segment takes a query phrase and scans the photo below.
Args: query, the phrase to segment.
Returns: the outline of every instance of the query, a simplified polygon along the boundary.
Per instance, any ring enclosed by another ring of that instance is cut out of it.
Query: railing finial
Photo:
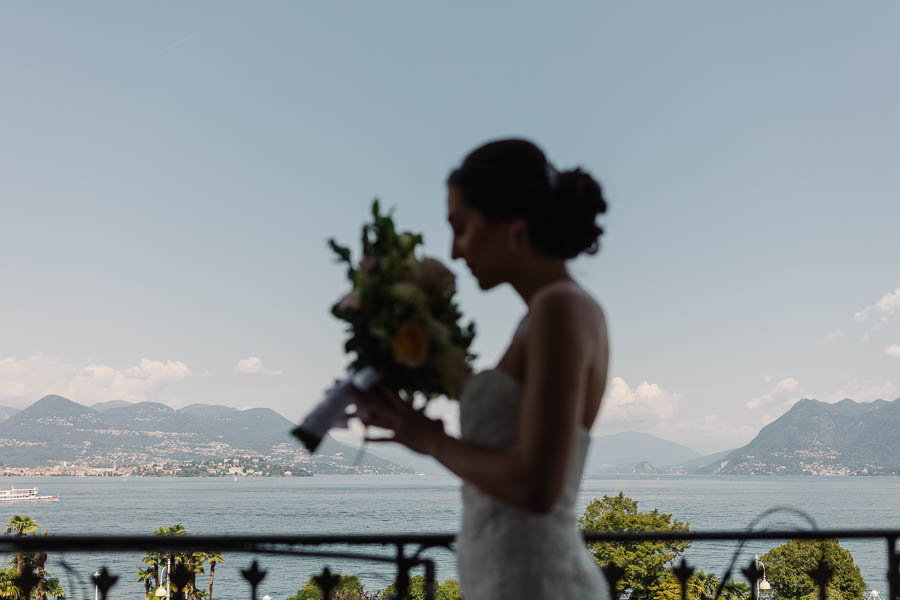
[[[313,579],[322,591],[324,600],[330,600],[332,591],[338,584],[340,579],[340,575],[332,574],[328,566],[326,566],[320,575],[314,576]]]
[[[685,559],[683,557],[678,567],[673,567],[671,570],[678,580],[681,587],[681,596],[682,600],[688,600],[687,589],[687,585],[689,580],[695,571],[694,567],[688,565]]]
[[[824,555],[820,557],[815,568],[807,570],[807,573],[819,587],[819,600],[826,600],[827,596],[826,589],[834,574],[834,568],[826,563]]]
[[[92,579],[99,592],[101,600],[106,600],[109,590],[115,585],[119,578],[119,576],[111,574],[104,565],[99,571],[92,575]]]
[[[610,597],[614,600],[618,598],[618,584],[625,575],[625,569],[614,562],[610,561],[602,569],[607,581],[609,587]]]
[[[254,560],[249,569],[242,569],[241,572],[242,576],[250,583],[251,589],[251,600],[257,600],[257,591],[259,583],[264,579],[267,573],[265,570],[261,570],[257,560]]]

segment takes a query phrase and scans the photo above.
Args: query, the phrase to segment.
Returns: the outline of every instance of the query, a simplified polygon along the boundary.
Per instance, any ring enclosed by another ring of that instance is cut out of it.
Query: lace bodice
[[[578,530],[575,504],[590,438],[588,431],[580,427],[561,497],[547,514],[536,514],[495,499],[468,483],[463,484],[463,521],[457,547],[459,569],[464,599],[469,600],[535,599],[552,598],[608,598],[607,589],[598,567],[588,553]],[[516,442],[522,394],[521,384],[503,370],[494,369],[477,373],[467,383],[459,399],[462,438],[489,449],[507,449]]]

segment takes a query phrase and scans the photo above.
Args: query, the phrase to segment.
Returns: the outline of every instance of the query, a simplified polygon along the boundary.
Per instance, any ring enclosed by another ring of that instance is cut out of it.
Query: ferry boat
[[[0,503],[5,503],[42,500],[49,501],[59,501],[58,495],[48,496],[50,495],[40,496],[37,495],[37,488],[16,488],[12,487],[8,490],[0,490]]]

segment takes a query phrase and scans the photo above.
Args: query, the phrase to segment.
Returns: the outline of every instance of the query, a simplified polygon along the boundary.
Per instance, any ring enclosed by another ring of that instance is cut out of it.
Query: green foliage
[[[14,581],[17,575],[15,567],[5,569],[0,569],[0,599],[5,600],[19,600],[20,596],[19,588],[15,585]],[[52,598],[60,600],[65,598],[65,592],[56,577],[45,577],[40,584],[44,598]],[[31,595],[31,599],[38,600],[40,597],[37,589],[33,589]]]
[[[14,580],[17,574],[15,568],[0,569],[0,599],[7,600],[12,600],[18,597],[18,588],[14,585]]]
[[[357,577],[350,575],[340,575],[337,585],[332,589],[331,600],[362,600],[366,597],[361,582]],[[289,596],[287,600],[321,600],[323,597],[323,592],[315,580],[315,576],[312,576],[307,582],[295,595]]]
[[[843,600],[844,596],[840,592],[834,588],[830,586],[826,588],[826,600]],[[817,589],[816,591],[801,597],[800,600],[821,600]],[[856,597],[861,598],[862,596]]]
[[[691,546],[689,541],[637,541],[631,542],[601,542],[590,544],[589,548],[598,564],[605,566],[611,562],[625,569],[625,574],[619,584],[619,593],[624,593],[631,600],[648,600],[653,598],[654,587],[661,585],[669,574],[667,567],[681,553]],[[647,512],[639,512],[637,501],[630,499],[620,492],[617,496],[604,495],[602,499],[596,499],[589,504],[579,522],[580,528],[587,532],[607,532],[622,531],[631,532],[650,531],[687,532],[690,524],[673,519],[671,514],[660,513],[657,508]]]
[[[436,584],[435,593],[435,600],[461,600],[461,588],[458,580],[448,579],[442,583]],[[408,600],[425,600],[425,577],[422,575],[416,575],[410,578],[409,593]],[[396,593],[396,586],[392,584],[380,592],[380,598],[389,598]]]
[[[858,567],[855,564],[851,553],[840,545],[836,538],[825,540],[792,540],[767,552],[761,559],[765,566],[767,580],[772,584],[775,598],[800,599],[811,595],[816,598],[817,586],[808,573],[817,567],[820,560],[835,573],[826,589],[829,598],[852,600],[862,598],[866,588]]]
[[[681,582],[673,575],[669,575],[650,587],[650,596],[655,600],[682,600],[681,591]],[[703,595],[705,591],[692,577],[688,582],[687,587],[687,600],[700,600],[707,597]]]
[[[722,597],[725,600],[744,600],[751,597],[751,588],[747,582],[730,580],[724,587]],[[714,596],[710,596],[712,599]]]
[[[19,553],[10,561],[8,569],[0,569],[0,599],[13,598],[19,598],[21,594],[14,582],[15,578],[23,573],[26,569],[37,574],[37,587],[31,592],[31,598],[65,598],[65,592],[57,578],[53,577],[46,571],[45,566],[49,555],[43,552],[36,552],[32,554]],[[47,531],[40,531],[41,526],[28,515],[14,515],[8,519],[8,525],[2,534],[19,536],[32,535],[48,536]]]
[[[43,592],[44,596],[61,600],[66,598],[65,592],[57,577],[46,577],[43,583]],[[37,597],[35,592],[32,597]]]
[[[698,571],[688,580],[686,589],[688,600],[714,600],[716,592],[720,584],[720,580],[716,575],[702,571]],[[656,600],[681,600],[681,582],[671,573],[662,580],[651,587],[649,596]],[[724,587],[721,595],[719,596],[720,600],[749,600],[751,593],[750,587],[746,583],[730,580]]]

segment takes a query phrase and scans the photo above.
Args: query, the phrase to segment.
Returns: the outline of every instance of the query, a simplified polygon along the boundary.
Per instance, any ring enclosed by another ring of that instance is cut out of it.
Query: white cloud
[[[892,292],[885,295],[872,305],[866,307],[854,315],[855,319],[859,322],[864,322],[873,313],[884,315],[889,317],[894,315],[900,313],[900,286]]]
[[[891,344],[885,348],[884,352],[887,356],[896,358],[900,358],[900,344]]]
[[[49,393],[61,393],[67,388],[68,384],[80,369],[57,358],[41,354],[38,354],[21,359],[10,357],[0,358],[0,399],[7,403],[21,405],[30,403]]]
[[[243,374],[254,375],[278,375],[282,374],[282,370],[271,370],[264,367],[260,358],[255,356],[251,356],[239,360],[235,368],[236,372]]]
[[[159,361],[145,358],[137,365],[120,370],[105,364],[76,365],[55,357],[39,354],[20,359],[9,357],[0,359],[0,399],[9,400],[16,404],[29,404],[48,394],[58,394],[80,403],[87,404],[111,400],[121,400],[136,402],[156,399],[159,392],[168,384],[182,380],[191,375],[190,369],[182,361]]]
[[[635,424],[656,422],[671,418],[674,414],[676,404],[681,400],[681,394],[666,391],[658,385],[644,381],[632,389],[622,377],[613,377],[611,386],[604,397],[600,417],[597,422],[607,424],[617,424],[628,423]]]
[[[843,333],[840,328],[835,328],[828,332],[820,341],[824,344],[833,344],[841,337]]]
[[[746,403],[746,407],[751,409],[784,406],[789,406],[801,398],[804,393],[803,389],[798,380],[792,377],[787,377],[778,382],[769,392],[752,398]]]
[[[900,315],[900,286],[892,292],[890,292],[882,297],[877,301],[854,314],[854,319],[859,323],[866,323],[870,322],[870,318],[874,318],[874,322],[871,324],[863,335],[862,341],[867,342],[871,337],[872,333],[881,329],[889,323],[895,316]]]

